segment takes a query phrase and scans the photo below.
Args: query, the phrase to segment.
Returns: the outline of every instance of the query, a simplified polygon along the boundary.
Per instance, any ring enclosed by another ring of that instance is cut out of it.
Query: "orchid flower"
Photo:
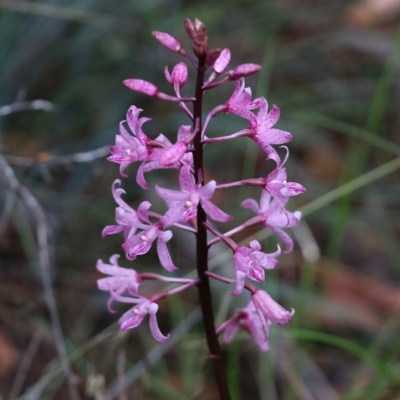
[[[215,190],[216,182],[212,180],[203,186],[195,185],[193,176],[189,166],[183,166],[180,171],[179,180],[182,191],[178,191],[162,188],[157,185],[156,190],[157,194],[166,201],[170,208],[161,220],[164,223],[169,225],[180,220],[187,221],[197,215],[197,207],[199,202],[208,216],[214,220],[224,222],[231,220],[233,218],[225,213],[212,203],[210,200]]]

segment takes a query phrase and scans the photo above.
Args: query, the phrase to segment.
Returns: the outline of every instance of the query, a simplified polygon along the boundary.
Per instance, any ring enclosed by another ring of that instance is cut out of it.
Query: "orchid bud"
[[[168,49],[174,52],[179,52],[181,49],[181,44],[172,36],[167,33],[157,31],[153,31],[152,34],[155,39],[162,45]]]
[[[214,48],[216,49],[211,49],[211,50],[207,52],[206,61],[206,67],[213,65],[219,56],[222,50],[221,48]]]
[[[232,80],[236,80],[253,74],[258,72],[262,67],[260,65],[252,63],[248,63],[246,64],[242,64],[238,66],[234,69],[230,71],[227,73],[231,81]]]
[[[192,40],[194,45],[193,49],[195,53],[198,57],[203,56],[207,52],[208,44],[208,40],[207,31],[204,24],[200,20],[196,18],[193,23],[190,19],[185,19],[185,28],[188,35]]]
[[[188,72],[186,64],[182,62],[179,62],[173,69],[171,74],[169,73],[168,68],[169,67],[165,67],[165,76],[168,82],[174,87],[175,83],[176,84],[181,88],[183,87],[187,80],[188,76]]]
[[[156,97],[159,93],[159,89],[153,84],[147,81],[139,79],[128,79],[123,81],[123,84],[130,90],[145,94],[152,97]]]
[[[221,74],[225,69],[229,63],[231,58],[231,54],[229,49],[225,47],[221,52],[213,65],[213,71],[218,74]]]

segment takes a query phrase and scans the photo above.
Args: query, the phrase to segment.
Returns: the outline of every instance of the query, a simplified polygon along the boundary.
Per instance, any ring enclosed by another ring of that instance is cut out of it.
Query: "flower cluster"
[[[249,332],[262,351],[268,350],[268,334],[270,324],[286,325],[291,319],[295,311],[287,311],[270,297],[265,291],[250,284],[249,279],[263,284],[266,270],[273,269],[282,250],[279,244],[275,252],[267,253],[262,250],[262,245],[255,239],[247,247],[235,242],[232,237],[239,232],[258,224],[269,228],[283,243],[283,252],[290,252],[293,247],[292,239],[283,229],[299,225],[301,213],[287,211],[286,206],[290,197],[303,193],[306,189],[298,183],[288,182],[285,165],[289,156],[289,149],[285,146],[292,138],[290,133],[274,127],[280,118],[280,109],[276,106],[269,107],[266,99],[262,97],[253,99],[251,89],[245,85],[245,77],[257,72],[261,67],[256,64],[243,64],[231,70],[226,70],[232,56],[229,49],[207,49],[208,42],[205,27],[200,21],[185,20],[185,28],[194,45],[196,59],[187,52],[175,38],[164,32],[152,32],[155,39],[168,49],[184,57],[197,72],[195,97],[185,97],[181,93],[189,76],[187,64],[181,61],[170,71],[165,67],[165,78],[172,88],[174,95],[161,92],[155,84],[139,79],[126,79],[123,84],[130,90],[163,100],[176,102],[192,124],[179,126],[175,144],[162,134],[153,138],[144,133],[142,127],[150,118],[140,116],[142,109],[132,105],[120,125],[108,160],[119,165],[120,177],[127,178],[131,163],[140,162],[136,176],[137,185],[148,190],[145,173],[158,169],[178,169],[180,190],[173,190],[155,185],[155,193],[166,202],[167,210],[163,215],[150,210],[153,204],[144,200],[135,210],[123,200],[124,191],[118,178],[112,184],[112,193],[116,203],[115,224],[104,228],[102,236],[123,233],[124,240],[122,246],[126,259],[132,261],[148,252],[155,241],[160,264],[170,274],[178,270],[169,253],[167,244],[173,236],[173,229],[181,229],[197,236],[197,279],[173,278],[147,272],[139,273],[132,269],[123,268],[118,265],[118,255],[111,256],[110,265],[98,260],[97,270],[110,276],[98,280],[99,289],[110,292],[109,309],[114,301],[133,304],[132,308],[125,312],[119,322],[122,330],[137,327],[148,313],[151,332],[156,340],[163,341],[168,338],[159,329],[156,316],[160,301],[164,298],[198,285],[200,297],[208,294],[202,288],[212,278],[235,286],[230,295],[239,296],[245,289],[251,292],[251,301],[247,306],[236,311],[233,316],[214,330],[216,334],[221,334],[225,342],[230,342],[239,329]],[[214,180],[204,182],[203,146],[246,136],[255,142],[274,166],[273,171],[263,178],[250,178],[235,182],[218,183]],[[215,227],[215,223],[226,223],[233,218],[213,202],[215,190],[230,189],[244,185],[258,186],[261,191],[260,203],[253,199],[246,199],[241,205],[256,214],[224,234]],[[232,265],[235,276],[234,280],[209,272],[207,265],[207,250],[221,240],[232,250]],[[233,114],[245,120],[247,125],[245,129],[223,136],[207,136],[206,132],[211,122],[220,113]],[[235,85],[232,95],[222,104],[215,106],[202,121],[201,108],[204,92],[233,81]],[[148,298],[139,294],[140,285],[148,279],[177,284],[175,289],[158,292]],[[208,68],[212,70],[206,79],[204,73]],[[207,233],[215,237],[207,242]],[[202,303],[212,301],[204,297]]]

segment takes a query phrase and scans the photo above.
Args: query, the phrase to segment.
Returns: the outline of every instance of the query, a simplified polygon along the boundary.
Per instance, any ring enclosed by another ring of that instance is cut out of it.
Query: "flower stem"
[[[208,258],[207,231],[203,224],[206,222],[206,215],[199,201],[197,213],[197,225],[198,229],[196,237],[196,253],[197,271],[200,282],[198,285],[200,306],[202,311],[204,328],[207,342],[210,353],[209,359],[213,359],[217,383],[221,400],[229,400],[230,396],[226,378],[226,373],[220,345],[215,329],[210,286],[209,279],[206,273],[208,269]],[[201,124],[203,96],[202,85],[203,87],[206,59],[205,53],[198,56],[198,64],[195,94],[195,100],[193,106],[193,118],[194,124],[198,123],[198,133],[194,140],[194,174],[196,184],[204,185],[203,154],[203,147],[201,135],[202,128]]]

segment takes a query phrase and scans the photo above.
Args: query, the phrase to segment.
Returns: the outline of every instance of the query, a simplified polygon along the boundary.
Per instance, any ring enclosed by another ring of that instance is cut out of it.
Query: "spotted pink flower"
[[[137,213],[140,220],[136,225],[137,228],[142,229],[142,231],[132,236],[125,241],[122,246],[126,254],[127,260],[134,260],[139,255],[147,254],[155,240],[157,243],[157,251],[161,265],[168,271],[172,272],[178,269],[172,262],[166,243],[172,238],[172,232],[169,230],[163,232],[164,225],[160,223],[154,223],[150,221],[148,211],[151,206],[151,202],[144,201],[139,205]]]
[[[254,119],[254,115],[251,110],[260,107],[260,99],[256,99],[252,102],[252,92],[250,87],[245,88],[245,81],[242,77],[236,81],[234,93],[230,97],[226,102],[224,106],[224,110],[226,113],[233,114],[237,115],[248,120]]]
[[[281,146],[286,149],[287,153],[285,158],[281,165],[277,165],[275,169],[271,172],[265,180],[265,189],[272,197],[280,202],[281,206],[285,206],[287,202],[291,196],[295,196],[305,192],[306,190],[303,186],[298,183],[294,182],[287,182],[287,177],[286,168],[283,167],[287,160],[289,155],[289,149],[285,146]]]
[[[263,218],[264,225],[266,226],[279,236],[285,244],[286,248],[285,252],[290,252],[293,248],[293,242],[289,235],[280,228],[292,227],[297,226],[300,222],[301,216],[301,212],[297,211],[293,213],[286,210],[281,204],[279,200],[272,200],[271,194],[263,189],[259,206],[254,199],[247,199],[242,202],[242,206],[251,210]]]
[[[265,276],[264,269],[271,269],[275,267],[278,262],[276,258],[281,252],[279,246],[276,252],[269,254],[262,252],[260,243],[256,240],[250,241],[250,248],[241,246],[237,246],[233,256],[236,274],[236,283],[235,290],[231,294],[235,296],[240,294],[244,287],[246,277],[259,282],[264,282]]]
[[[181,191],[166,189],[156,186],[156,193],[168,203],[169,209],[160,222],[169,225],[180,220],[186,221],[197,215],[197,207],[200,202],[207,215],[214,220],[224,222],[228,221],[233,218],[225,213],[216,206],[210,200],[214,193],[216,185],[216,181],[211,181],[202,187],[195,184],[193,175],[190,171],[190,166],[186,165],[181,168],[179,178]]]
[[[117,178],[112,185],[112,193],[115,200],[118,205],[115,212],[115,218],[118,225],[109,225],[104,228],[102,233],[103,237],[112,234],[123,232],[124,234],[124,238],[127,239],[134,235],[138,227],[140,220],[138,216],[136,211],[123,201],[121,196],[126,193],[124,189],[117,187],[121,185],[121,181]]]
[[[252,113],[252,116],[249,120],[249,128],[251,132],[250,137],[267,153],[268,159],[273,159],[278,165],[282,164],[279,156],[275,149],[271,146],[272,144],[277,145],[286,143],[292,140],[292,135],[288,132],[274,128],[273,127],[279,119],[280,115],[280,111],[277,106],[273,105],[272,109],[268,112],[268,104],[266,98],[260,98],[258,104],[260,108],[256,117]]]
[[[153,302],[151,299],[138,295],[134,298],[124,297],[114,292],[111,293],[114,300],[125,303],[137,304],[124,313],[119,321],[120,330],[124,331],[139,326],[147,314],[149,315],[150,329],[153,336],[157,341],[162,342],[166,341],[169,337],[169,335],[165,336],[160,331],[157,320],[156,315],[159,307],[157,303]]]
[[[268,337],[269,333],[268,324],[264,326],[261,321],[253,302],[250,301],[246,308],[239,309],[234,313],[233,317],[223,323],[217,328],[216,333],[219,334],[223,333],[223,339],[225,343],[230,343],[237,332],[241,330],[247,331],[253,338],[256,344],[259,346],[260,350],[264,352],[269,350]]]
[[[116,254],[110,257],[110,264],[104,263],[100,258],[97,262],[96,267],[102,273],[111,276],[99,279],[98,279],[97,283],[100,290],[122,294],[125,292],[136,295],[139,285],[142,281],[139,274],[135,270],[127,268],[123,268],[118,265],[119,254]],[[112,311],[111,304],[113,299],[111,296],[108,305],[109,310]]]
[[[109,161],[120,164],[120,174],[123,178],[128,176],[123,172],[127,166],[137,161],[142,161],[151,153],[150,144],[150,140],[143,132],[141,128],[144,123],[151,119],[145,117],[137,118],[142,110],[132,105],[127,112],[127,120],[120,123],[120,134],[116,136],[115,145],[110,147],[111,156],[107,157]],[[128,132],[124,125],[126,121],[133,135]]]
[[[269,296],[269,294],[262,290],[256,290],[252,295],[252,300],[257,311],[261,321],[264,327],[267,327],[270,322],[280,325],[290,322],[295,312],[293,309],[290,312],[286,310],[274,300]]]

